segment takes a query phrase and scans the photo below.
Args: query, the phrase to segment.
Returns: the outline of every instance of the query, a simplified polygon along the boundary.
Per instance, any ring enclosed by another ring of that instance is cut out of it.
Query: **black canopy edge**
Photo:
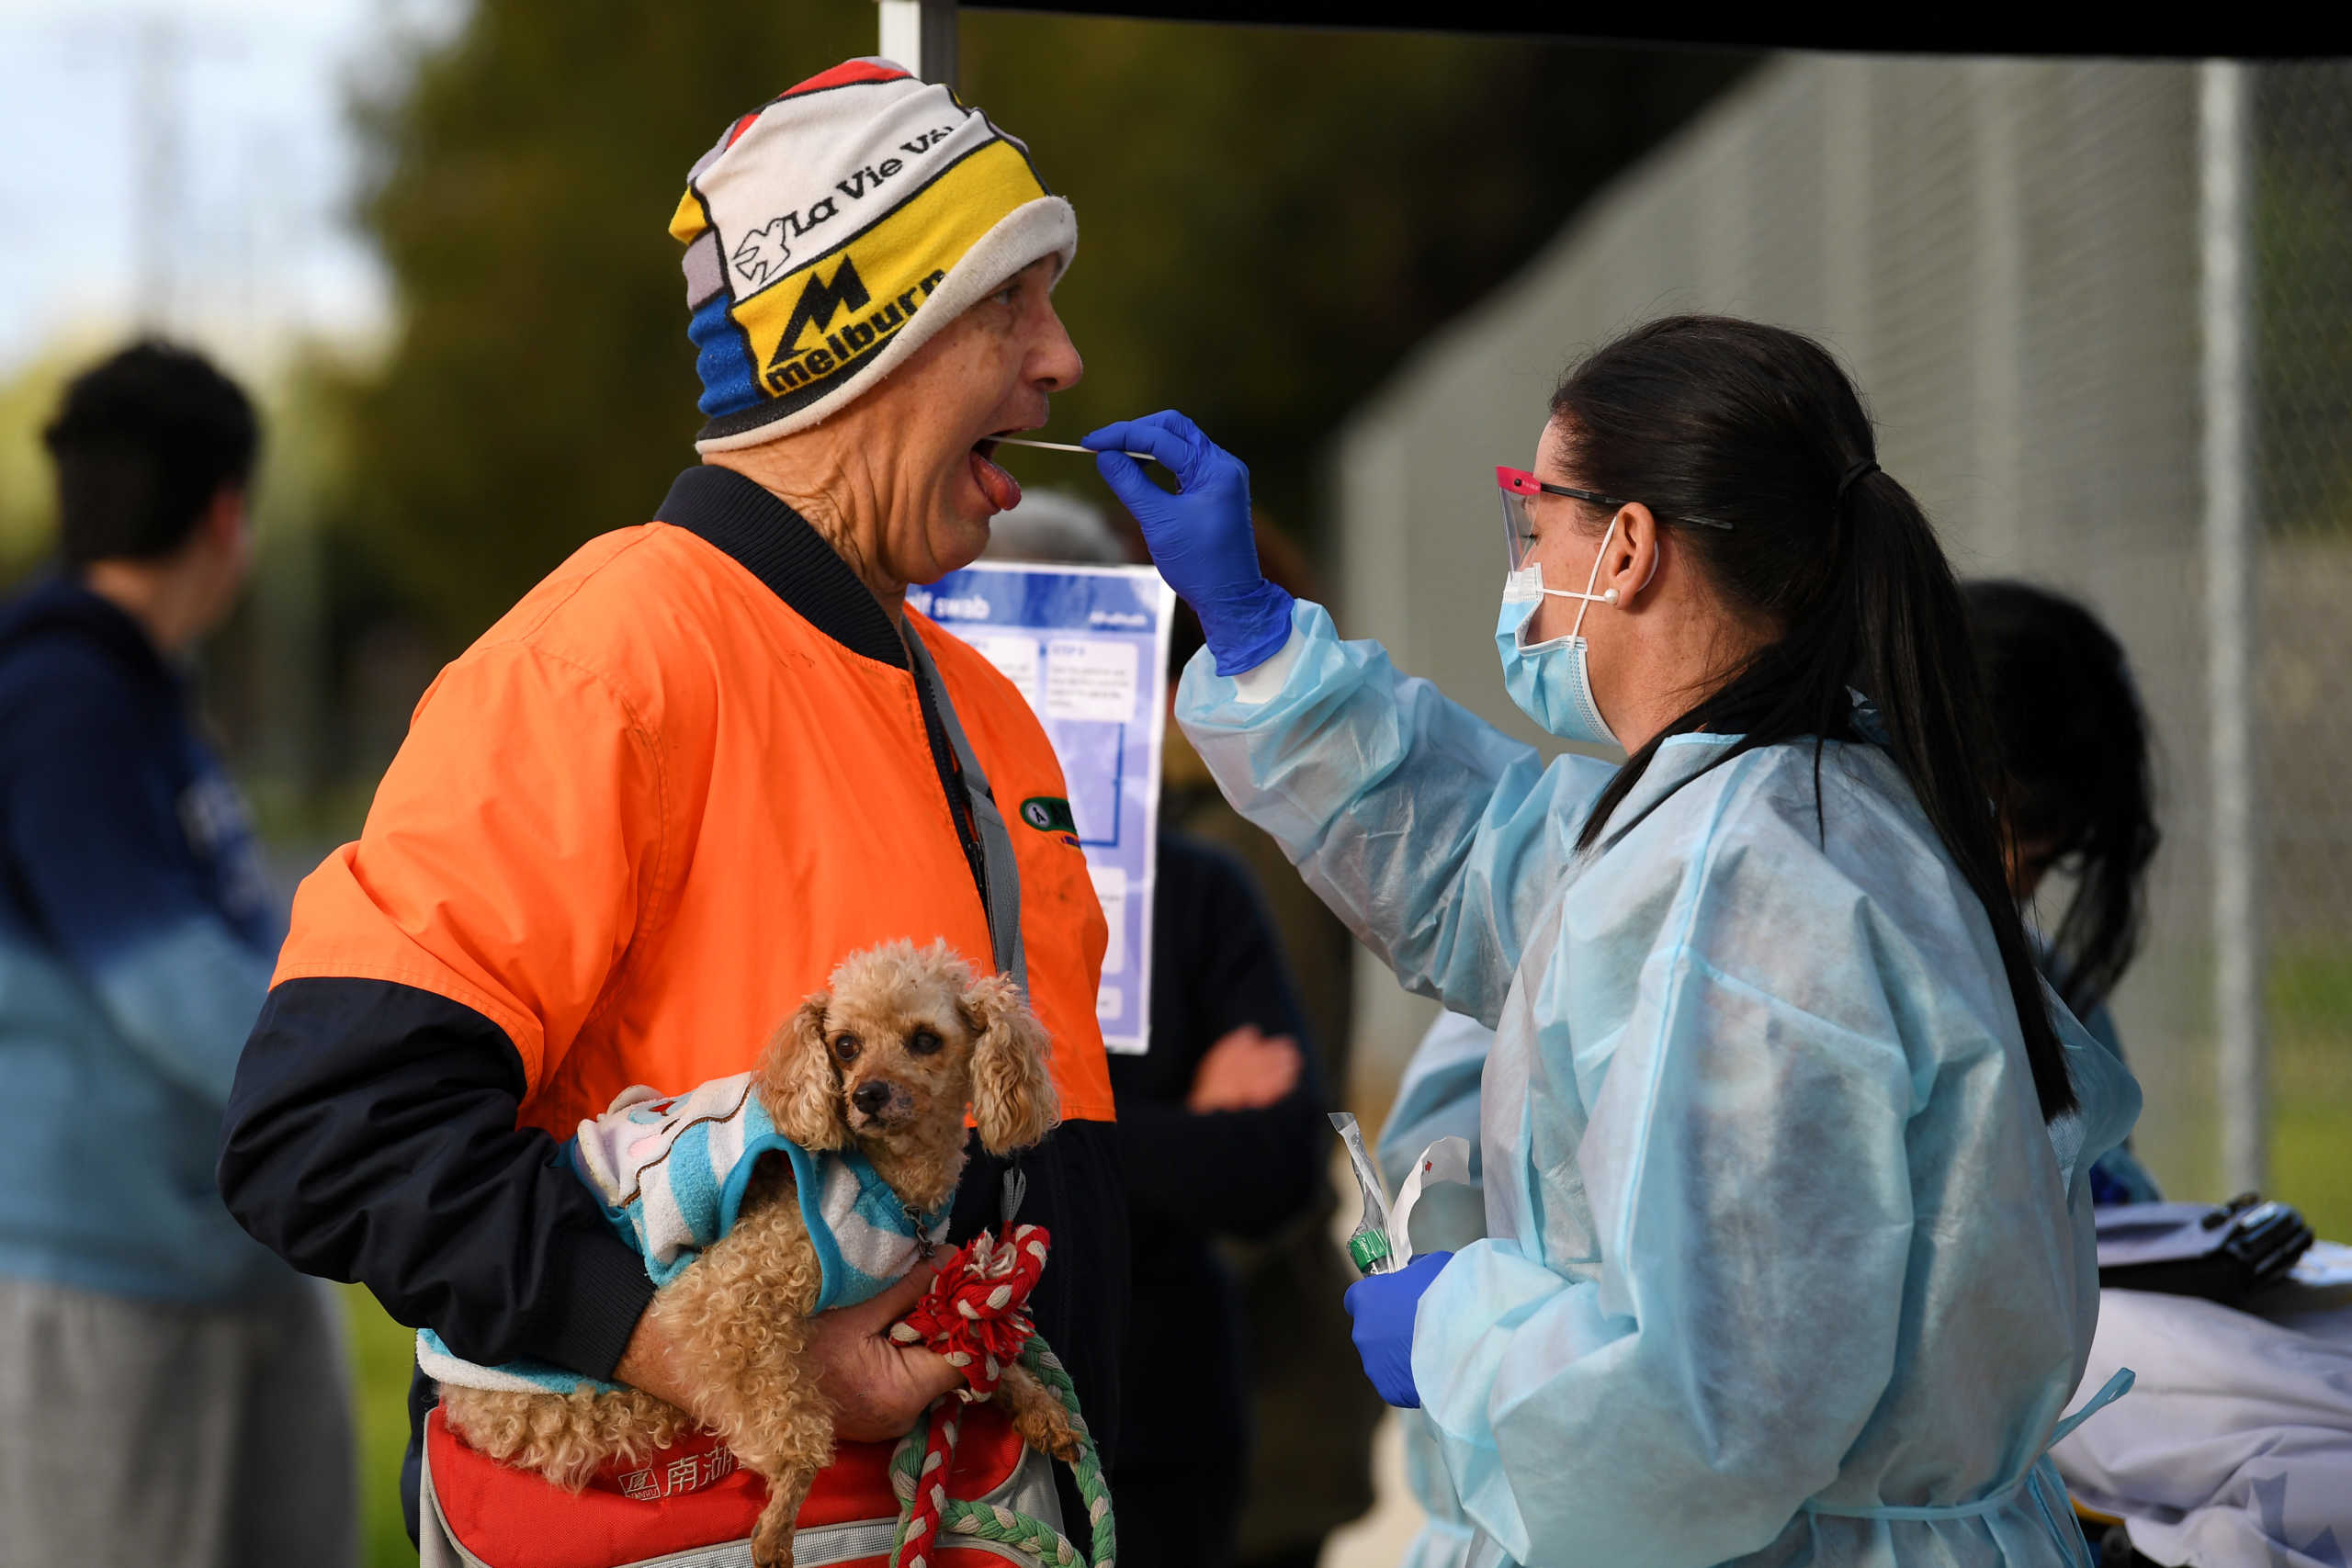
[[[960,0],[965,9],[1279,27],[1504,35],[1620,48],[1663,47],[1732,51],[1788,50],[1869,53],[2098,57],[2152,59],[2309,59],[2352,56],[2352,23],[2327,23],[2327,8],[2246,7],[2147,7],[2078,17],[1935,13],[1906,17],[1844,18],[1826,6],[1808,17],[1776,8],[1746,7],[1714,16],[1701,8],[1678,17],[1645,16],[1622,32],[1600,30],[1610,19],[1584,7],[1454,3],[1423,7],[1317,5],[1301,0],[1258,0],[1250,5],[1216,0]]]

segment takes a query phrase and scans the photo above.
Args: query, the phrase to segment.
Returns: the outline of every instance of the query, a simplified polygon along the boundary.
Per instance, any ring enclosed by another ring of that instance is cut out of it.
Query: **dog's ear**
[[[1011,978],[996,975],[976,981],[960,998],[964,1015],[975,1036],[972,1066],[974,1117],[985,1148],[1000,1156],[1040,1142],[1059,1120],[1058,1100],[1048,1070],[1046,1034]]]
[[[782,1135],[811,1151],[842,1147],[848,1138],[831,1054],[823,1029],[831,997],[821,992],[808,998],[771,1039],[762,1067],[762,1089],[772,1118]]]

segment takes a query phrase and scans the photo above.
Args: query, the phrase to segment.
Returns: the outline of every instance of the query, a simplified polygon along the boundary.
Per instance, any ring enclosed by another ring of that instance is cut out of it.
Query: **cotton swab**
[[[992,438],[1000,444],[1092,456],[1098,455],[1091,449],[1074,444],[1024,438],[1008,435]],[[1137,460],[1158,462],[1159,458],[1148,453],[1127,451],[1124,455]]]

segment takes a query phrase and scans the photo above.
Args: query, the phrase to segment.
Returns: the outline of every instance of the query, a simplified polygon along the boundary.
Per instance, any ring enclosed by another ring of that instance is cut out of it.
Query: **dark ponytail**
[[[2052,941],[2047,967],[2062,998],[2079,1017],[2104,1001],[2137,953],[2145,925],[2144,875],[2162,839],[2154,814],[2153,768],[2147,724],[2120,645],[2086,607],[2055,592],[2015,581],[1979,581],[1964,588],[1978,666],[2006,777],[2005,807],[2027,883],[2049,866],[2064,865],[2075,889]]]
[[[1680,516],[1716,518],[1731,527],[1679,526],[1676,537],[1727,603],[1780,628],[1780,635],[1629,759],[1600,797],[1579,837],[1580,849],[1597,841],[1668,736],[1702,729],[1740,736],[1711,766],[1762,746],[1814,740],[1817,824],[1826,837],[1817,784],[1822,740],[1858,739],[1853,693],[1864,694],[1877,707],[1877,739],[1908,781],[1928,819],[1988,918],[2017,1010],[2042,1114],[2052,1119],[2076,1106],[2018,908],[2007,886],[2001,821],[1993,807],[2000,782],[1958,586],[1925,514],[1902,485],[1876,468],[1872,428],[1849,381],[1826,349],[1797,333],[1727,318],[1672,317],[1639,327],[1592,355],[1566,375],[1551,400],[1577,485],[1641,502],[1666,523]]]

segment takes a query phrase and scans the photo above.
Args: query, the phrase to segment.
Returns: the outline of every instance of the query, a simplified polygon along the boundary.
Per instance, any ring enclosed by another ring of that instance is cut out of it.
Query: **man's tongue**
[[[1021,487],[1009,473],[975,447],[969,456],[973,475],[982,491],[998,511],[1007,511],[1018,506],[1022,498]]]

